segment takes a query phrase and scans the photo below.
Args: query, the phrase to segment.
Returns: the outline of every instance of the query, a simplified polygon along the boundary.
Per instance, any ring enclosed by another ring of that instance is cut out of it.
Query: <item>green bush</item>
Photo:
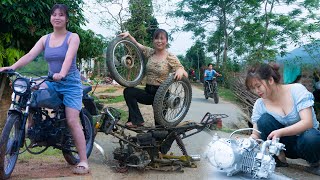
[[[27,65],[19,69],[18,72],[19,72],[23,74],[37,76],[44,76],[48,74],[48,65],[46,61],[41,57],[39,57]]]

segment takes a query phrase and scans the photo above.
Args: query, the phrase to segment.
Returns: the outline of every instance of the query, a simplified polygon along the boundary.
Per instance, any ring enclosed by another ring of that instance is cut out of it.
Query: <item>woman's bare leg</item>
[[[79,119],[79,111],[75,109],[67,107],[65,108],[66,114],[67,122],[74,140],[80,158],[80,162],[81,164],[85,163],[88,167],[88,163],[86,153],[86,143],[83,131],[82,130]]]

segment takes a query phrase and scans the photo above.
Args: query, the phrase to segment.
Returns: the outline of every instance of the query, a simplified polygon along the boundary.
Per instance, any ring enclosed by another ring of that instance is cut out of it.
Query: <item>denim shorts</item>
[[[67,74],[64,81],[54,82],[46,82],[48,88],[53,89],[57,92],[58,92],[58,94],[63,96],[63,104],[67,107],[75,109],[80,111],[82,108],[82,98],[83,92],[81,80],[79,71],[75,71]]]

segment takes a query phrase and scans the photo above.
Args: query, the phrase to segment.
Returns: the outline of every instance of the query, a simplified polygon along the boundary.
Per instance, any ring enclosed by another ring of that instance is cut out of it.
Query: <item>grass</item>
[[[104,104],[110,104],[119,102],[123,102],[124,100],[124,96],[122,95],[118,95],[120,96],[108,97],[105,99],[99,99],[99,103],[100,102]]]
[[[219,96],[223,98],[224,100],[229,101],[235,103],[237,103],[237,99],[232,90],[230,89],[226,89],[228,88],[222,87],[220,85],[219,90]]]
[[[102,91],[99,91],[99,93],[113,93],[119,89],[116,88],[108,88]]]
[[[28,152],[27,151],[19,155],[19,161],[27,161],[31,159],[51,159],[47,157],[52,157],[56,158],[63,159],[62,152],[61,150],[52,148],[53,147],[49,147],[47,150],[40,154],[36,155],[32,154]],[[38,152],[42,150],[44,148],[38,147],[36,147],[31,149],[32,152]],[[29,146],[30,142],[29,139],[27,139],[27,143]]]
[[[121,109],[117,109],[121,114],[120,122],[121,121],[126,122],[128,119],[128,112]]]

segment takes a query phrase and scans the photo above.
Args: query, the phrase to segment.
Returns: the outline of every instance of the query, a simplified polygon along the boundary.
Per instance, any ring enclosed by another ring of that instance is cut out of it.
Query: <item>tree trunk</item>
[[[226,10],[225,7],[222,9],[223,19],[223,23],[224,39],[224,44],[223,59],[223,70],[225,70],[225,68],[228,56],[227,57],[228,43],[228,39],[227,24]]]
[[[7,112],[10,106],[11,102],[11,98],[12,90],[9,86],[9,80],[6,75],[2,74],[1,76],[0,74],[0,132],[2,132],[3,127],[6,121],[7,116]]]

